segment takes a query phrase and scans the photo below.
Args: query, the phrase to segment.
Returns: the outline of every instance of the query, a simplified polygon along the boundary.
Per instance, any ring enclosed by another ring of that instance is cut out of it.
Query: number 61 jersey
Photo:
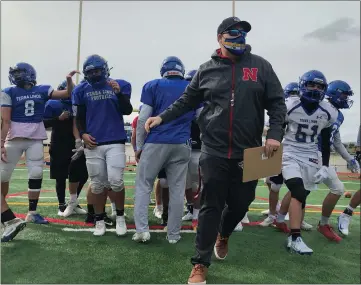
[[[326,101],[321,101],[318,108],[312,113],[308,113],[303,107],[299,97],[293,97],[286,100],[287,112],[286,120],[287,126],[285,132],[283,143],[283,154],[294,158],[300,160],[304,163],[313,166],[319,166],[318,143],[318,137],[323,129],[327,128],[333,125],[337,121],[338,112],[336,108]]]

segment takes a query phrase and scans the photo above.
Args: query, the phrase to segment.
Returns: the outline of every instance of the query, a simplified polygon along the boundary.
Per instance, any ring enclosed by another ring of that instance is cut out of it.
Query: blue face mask
[[[244,36],[242,35],[236,38],[231,38],[227,39],[225,38],[223,46],[232,54],[237,56],[241,55],[245,52],[246,46],[246,40]]]

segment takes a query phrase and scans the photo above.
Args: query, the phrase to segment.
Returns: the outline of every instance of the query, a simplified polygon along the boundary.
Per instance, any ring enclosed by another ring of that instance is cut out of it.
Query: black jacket
[[[282,87],[270,63],[261,57],[250,53],[251,47],[247,45],[245,53],[235,62],[221,55],[220,49],[216,51],[210,60],[201,65],[194,77],[182,96],[160,115],[162,123],[166,123],[199,106],[200,102],[204,102],[204,107],[198,120],[202,136],[202,151],[211,155],[232,159],[242,159],[244,149],[255,147],[262,145],[262,135],[264,124],[264,111],[268,110],[270,128],[267,134],[267,138],[274,139],[281,142],[283,137],[283,129],[286,113],[286,107]]]

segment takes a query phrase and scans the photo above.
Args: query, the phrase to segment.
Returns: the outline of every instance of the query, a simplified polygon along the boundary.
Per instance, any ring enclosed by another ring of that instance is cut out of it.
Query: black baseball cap
[[[251,29],[251,27],[250,23],[246,21],[242,21],[237,17],[231,17],[224,19],[217,29],[217,34],[221,34],[226,31],[233,26],[238,25],[240,25],[243,29],[244,31],[248,33]]]

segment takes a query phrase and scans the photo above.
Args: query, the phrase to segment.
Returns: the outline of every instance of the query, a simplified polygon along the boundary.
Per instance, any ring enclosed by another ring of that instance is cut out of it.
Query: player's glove
[[[352,173],[358,173],[360,170],[360,166],[357,160],[355,159],[353,159],[349,161],[347,165],[347,167],[350,171],[351,170]]]
[[[71,159],[73,160],[77,160],[84,152],[84,148],[83,143],[81,139],[76,139],[75,144],[75,149],[71,150],[75,153],[74,154]]]
[[[329,174],[328,167],[326,166],[322,166],[318,172],[314,175],[314,180],[315,178],[314,182],[317,184],[322,183],[322,181],[328,178]]]

